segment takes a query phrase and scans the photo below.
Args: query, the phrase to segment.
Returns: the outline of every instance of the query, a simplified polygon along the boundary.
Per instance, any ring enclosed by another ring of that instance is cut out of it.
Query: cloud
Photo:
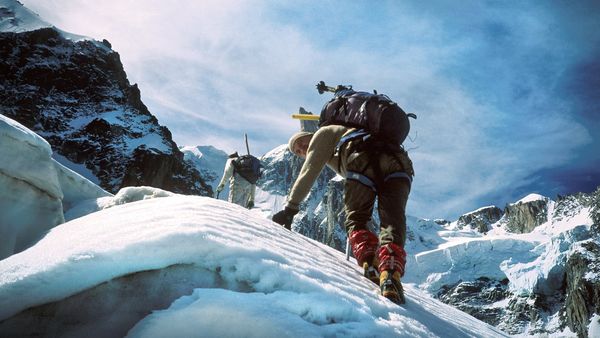
[[[560,75],[590,57],[588,43],[600,40],[597,33],[575,27],[574,21],[581,22],[586,29],[596,27],[598,22],[585,15],[585,8],[563,9],[561,4],[464,2],[459,6],[442,1],[424,4],[389,1],[373,4],[301,1],[277,3],[262,1],[144,1],[24,0],[25,4],[62,29],[100,39],[107,38],[120,54],[130,81],[139,83],[143,100],[163,125],[168,125],[179,145],[211,144],[228,152],[243,149],[243,133],[249,133],[252,150],[260,155],[284,142],[300,125],[288,116],[301,106],[318,114],[328,96],[317,95],[314,85],[319,79],[331,84],[354,84],[356,89],[387,93],[406,110],[418,114],[408,144],[417,172],[408,210],[419,217],[453,217],[492,201],[508,201],[519,198],[520,187],[532,185],[539,172],[566,166],[595,140],[595,136],[578,118],[571,96],[556,95],[562,83],[577,77]]]

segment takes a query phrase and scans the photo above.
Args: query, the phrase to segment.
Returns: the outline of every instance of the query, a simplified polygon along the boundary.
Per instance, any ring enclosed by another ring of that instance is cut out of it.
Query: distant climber
[[[229,192],[228,201],[250,209],[254,207],[256,184],[261,175],[261,164],[259,159],[250,154],[246,135],[246,146],[249,154],[240,156],[237,152],[230,154],[225,166],[223,176],[216,189],[217,196],[224,188],[225,184],[229,181]]]
[[[404,303],[403,289],[400,280],[405,271],[406,254],[404,248],[406,237],[406,221],[405,210],[414,173],[412,163],[406,152],[397,139],[393,141],[375,133],[342,125],[337,122],[320,126],[316,133],[300,132],[295,134],[289,139],[288,147],[291,152],[305,160],[298,177],[294,183],[288,196],[285,208],[273,216],[273,221],[291,229],[292,218],[298,213],[300,204],[308,194],[313,184],[326,164],[345,179],[344,205],[346,215],[345,226],[353,253],[358,263],[364,270],[364,275],[380,286],[382,295],[396,303]],[[370,223],[376,197],[378,198],[378,211],[381,220],[379,238],[368,229],[367,224]],[[339,86],[335,89],[337,97],[357,93],[348,88]],[[339,110],[352,113],[351,107],[344,106]],[[359,92],[369,101],[368,93]],[[327,105],[320,114],[322,118]],[[361,107],[360,101],[356,106]]]

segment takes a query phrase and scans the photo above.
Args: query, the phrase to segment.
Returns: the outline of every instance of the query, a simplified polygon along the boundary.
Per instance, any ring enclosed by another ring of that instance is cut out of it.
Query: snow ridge
[[[470,337],[483,335],[491,337],[504,336],[501,332],[427,296],[407,285],[408,303],[401,308],[377,295],[377,287],[363,277],[353,262],[347,262],[343,254],[322,244],[285,229],[265,219],[259,214],[225,202],[209,198],[186,196],[174,196],[135,202],[97,212],[56,227],[41,241],[29,250],[0,261],[0,321],[0,332],[10,332],[27,313],[17,315],[21,310],[50,302],[60,309],[60,300],[83,292],[108,281],[143,271],[160,270],[175,265],[205,272],[202,277],[188,282],[199,287],[190,295],[182,295],[166,309],[134,321],[135,327],[121,327],[122,333],[129,331],[131,337],[160,335],[168,331],[171,336],[180,336],[192,329],[201,330],[211,337],[251,328],[257,331],[246,331],[252,337],[277,335],[290,336],[439,336]],[[103,302],[113,302],[120,289],[102,295]],[[97,322],[97,314],[90,313],[83,317],[80,328],[90,321]],[[216,316],[228,310],[228,316]],[[236,307],[223,306],[235,302]],[[206,318],[197,316],[207,314]]]

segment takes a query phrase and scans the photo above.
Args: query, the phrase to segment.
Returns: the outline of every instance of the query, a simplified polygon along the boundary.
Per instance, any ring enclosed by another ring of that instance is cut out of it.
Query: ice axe
[[[304,114],[292,114],[292,118],[295,119],[313,121],[318,121],[320,118],[320,116],[318,115]]]
[[[248,142],[248,137],[246,133],[244,134],[245,136],[245,143],[247,151],[247,154],[250,155],[249,145]]]
[[[317,89],[319,94],[323,94],[325,92],[330,92],[335,93],[338,91],[346,89],[352,89],[352,87],[350,84],[349,86],[339,85],[335,87],[328,86],[323,82],[325,81],[320,81],[316,86]]]

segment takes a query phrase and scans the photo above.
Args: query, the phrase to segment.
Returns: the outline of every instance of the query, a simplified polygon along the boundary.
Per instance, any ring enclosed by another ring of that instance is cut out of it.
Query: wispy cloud
[[[278,3],[259,1],[126,1],[24,0],[25,4],[62,29],[100,39],[107,38],[121,55],[130,80],[139,83],[143,99],[162,124],[168,125],[179,145],[210,144],[229,152],[243,148],[243,133],[250,134],[254,152],[261,154],[285,142],[299,125],[288,117],[301,105],[317,114],[327,98],[316,93],[313,86],[319,79],[334,84],[351,84],[362,90],[376,89],[393,97],[407,110],[418,114],[409,143],[417,172],[408,211],[419,216],[452,217],[485,204],[518,199],[519,188],[531,184],[539,171],[565,166],[586,148],[598,143],[597,133],[584,125],[574,109],[571,97],[556,94],[566,71],[587,58],[600,39],[599,33],[575,27],[573,16],[581,15],[579,22],[588,29],[598,26],[584,8],[564,10],[561,4],[464,2],[459,5],[443,1],[424,4],[390,1],[377,4],[303,1]]]

